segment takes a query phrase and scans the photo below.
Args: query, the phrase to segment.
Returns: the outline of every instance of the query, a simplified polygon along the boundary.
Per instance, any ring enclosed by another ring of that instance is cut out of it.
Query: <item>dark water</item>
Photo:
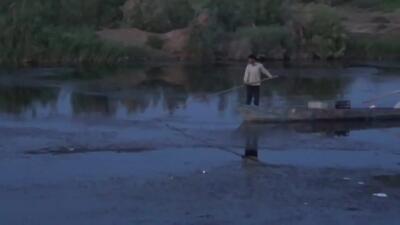
[[[169,116],[182,117],[210,122],[224,122],[237,123],[241,120],[236,116],[235,108],[244,102],[244,91],[240,89],[221,96],[206,97],[207,95],[236,86],[241,84],[243,69],[241,65],[236,66],[207,68],[184,66],[166,66],[139,68],[101,69],[82,69],[78,70],[66,69],[43,69],[12,71],[3,71],[0,77],[0,111],[4,116],[22,119],[34,119],[58,116],[67,117],[77,117],[94,116],[118,119],[138,120]],[[400,70],[380,70],[372,68],[353,68],[334,67],[330,68],[271,68],[273,73],[283,77],[267,83],[262,88],[263,107],[280,107],[305,106],[309,100],[323,100],[333,101],[341,99],[351,100],[353,105],[357,107],[365,106],[362,101],[399,89],[400,84]],[[400,96],[392,96],[376,102],[377,106],[392,107],[400,100]]]
[[[38,121],[58,121],[57,125],[51,125],[62,129],[72,121],[96,120],[101,121],[165,121],[173,123],[181,128],[193,129],[202,128],[209,130],[228,130],[235,133],[243,122],[236,109],[244,102],[244,89],[238,89],[223,95],[212,94],[242,84],[243,65],[237,65],[209,67],[174,65],[128,68],[32,69],[8,71],[2,71],[0,78],[0,119],[5,123],[12,121],[22,121],[34,124]],[[278,66],[271,66],[272,73],[281,77],[264,84],[262,88],[262,107],[284,107],[305,106],[310,100],[321,100],[331,102],[341,99],[351,100],[353,107],[368,107],[364,101],[392,91],[398,90],[400,86],[400,70],[368,67],[350,67],[338,66],[303,68],[285,68]],[[304,124],[303,128],[284,127],[286,126],[272,127],[264,126],[265,133],[270,133],[276,130],[296,131],[298,133],[322,133],[333,137],[350,138],[378,142],[386,146],[392,146],[398,143],[400,132],[396,123],[390,122],[383,124],[353,124],[316,125]],[[392,107],[400,100],[400,96],[394,95],[375,102],[375,106]],[[272,146],[276,140],[267,142]],[[276,138],[281,142],[283,137]]]
[[[157,131],[161,137],[171,132],[153,128],[151,123],[164,123],[172,126],[178,133],[185,129],[186,138],[194,142],[203,136],[206,141],[214,134],[216,142],[211,146],[219,145],[228,148],[236,148],[250,143],[249,154],[257,156],[253,149],[294,149],[298,151],[323,148],[328,142],[333,149],[368,150],[375,148],[395,149],[400,140],[400,124],[395,122],[377,123],[344,123],[322,124],[274,125],[243,126],[241,117],[236,110],[244,101],[244,90],[240,88],[219,96],[213,94],[242,84],[243,65],[238,65],[207,67],[178,65],[163,65],[129,68],[81,68],[33,69],[2,71],[0,77],[0,120],[4,125],[15,126],[15,121],[20,126],[57,129],[63,131],[69,129],[80,129],[80,125],[89,123],[100,124],[136,123],[142,122],[150,135],[156,135]],[[368,107],[364,101],[400,88],[400,70],[368,67],[354,67],[332,66],[305,68],[286,68],[279,66],[270,66],[271,72],[281,78],[264,83],[262,90],[262,107],[283,107],[306,106],[308,101],[317,100],[332,102],[341,99],[351,100],[353,107]],[[393,95],[375,102],[375,106],[392,107],[400,100],[400,96]],[[27,152],[36,153],[69,153],[68,148],[58,146],[45,150],[32,148]],[[119,149],[118,152],[160,149],[161,143],[157,146],[130,146],[125,149]],[[132,138],[146,138],[138,132],[131,131]],[[80,153],[97,151],[101,149],[80,148]],[[315,134],[322,134],[324,138],[312,139]],[[303,146],[304,138],[312,138]],[[88,142],[97,142],[87,137]],[[289,145],[285,139],[292,139]],[[180,139],[174,136],[178,144]]]

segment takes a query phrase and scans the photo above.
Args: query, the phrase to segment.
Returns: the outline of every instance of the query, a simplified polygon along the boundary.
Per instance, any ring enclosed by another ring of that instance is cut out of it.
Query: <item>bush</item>
[[[374,8],[384,10],[393,10],[399,8],[400,8],[400,1],[396,0],[353,0],[352,3],[353,4],[359,7],[366,8]]]
[[[243,28],[238,31],[239,36],[243,38],[247,38],[250,40],[252,47],[252,51],[267,55],[267,56],[274,50],[279,48],[289,53],[294,47],[294,41],[290,34],[290,31],[286,27],[278,25],[270,25],[272,26],[267,26],[247,28]]]
[[[111,63],[130,56],[132,49],[123,49],[113,44],[101,42],[96,36],[95,28],[115,21],[115,7],[107,8],[107,6],[113,6],[122,1],[100,0],[89,0],[84,2],[79,0],[61,0],[57,1],[49,0],[39,0],[35,1],[21,0],[6,0],[1,2],[0,15],[0,28],[2,31],[0,34],[0,63],[10,63],[14,64],[33,63],[48,63],[52,64],[59,63],[63,64],[68,63],[82,63],[86,62],[97,63]],[[134,49],[142,54],[143,51]]]
[[[64,28],[50,27],[43,27],[39,28],[34,25],[27,25],[19,26],[27,29],[21,30],[18,28],[8,30],[0,35],[0,62],[10,64],[24,64],[28,63],[39,64],[60,64],[95,63],[115,63],[123,59],[134,56],[134,50],[138,54],[145,54],[145,52],[137,49],[128,48],[123,48],[111,43],[107,43],[99,40],[94,32],[90,29],[79,28],[71,30],[65,30]]]
[[[369,8],[378,7],[380,3],[381,0],[353,0],[353,5],[356,5],[358,7],[365,8]]]
[[[284,17],[286,16],[285,14],[287,10],[288,5],[284,3],[286,3],[286,1],[280,0],[259,0],[257,5],[256,12],[255,25],[261,26],[264,25],[279,24],[283,24],[286,22]]]
[[[82,26],[94,28],[98,28],[106,26],[115,26],[118,21],[122,19],[122,14],[119,8],[125,0],[87,0],[83,1],[79,0],[37,0],[33,1],[25,0],[1,0],[0,11],[2,14],[6,14],[14,19],[18,20],[25,16],[29,17],[37,22],[48,25],[70,27]]]
[[[124,22],[133,27],[152,32],[156,32],[161,33],[169,31],[175,29],[186,27],[194,17],[195,13],[194,10],[188,0],[138,0],[134,8],[124,10]]]
[[[152,36],[149,36],[146,42],[147,45],[155,49],[159,49],[159,50],[163,48],[165,41],[165,40],[160,37],[155,35],[150,35]]]
[[[312,14],[311,20],[306,24],[305,33],[306,38],[307,42],[313,53],[317,57],[321,59],[338,58],[344,55],[346,48],[346,33],[340,18],[336,13],[334,9],[326,5],[314,5],[311,10]]]
[[[355,37],[351,38],[348,42],[349,47],[347,51],[347,55],[352,56],[364,58],[376,59],[387,58],[387,57],[400,59],[400,42],[398,37],[383,36],[379,37],[369,37],[366,36],[362,37]]]
[[[215,60],[218,47],[219,43],[223,42],[223,38],[224,34],[223,30],[218,25],[214,19],[213,21],[211,17],[208,26],[204,26],[200,24],[196,24],[192,27],[188,42],[186,51],[191,53],[191,58],[196,61],[203,62],[209,63],[207,62],[212,62]]]
[[[279,23],[281,24],[284,22],[282,17],[284,13],[283,12],[286,6],[282,0],[250,0],[246,1],[240,0],[219,0],[217,1],[212,1],[206,6],[213,14],[217,21],[224,30],[231,32],[242,26],[247,26],[252,25],[261,26],[275,24]]]

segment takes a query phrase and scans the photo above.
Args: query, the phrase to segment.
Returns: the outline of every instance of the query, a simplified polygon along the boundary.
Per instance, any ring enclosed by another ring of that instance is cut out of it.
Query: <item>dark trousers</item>
[[[259,106],[260,92],[260,86],[255,86],[247,85],[247,102],[246,100],[247,105],[251,105],[254,99],[254,105]]]

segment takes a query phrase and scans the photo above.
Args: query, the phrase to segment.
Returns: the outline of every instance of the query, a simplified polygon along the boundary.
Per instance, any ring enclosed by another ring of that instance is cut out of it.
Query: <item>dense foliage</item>
[[[315,4],[308,6],[308,13],[304,19],[304,14],[299,14],[292,6],[293,1],[271,0],[250,0],[246,1],[236,0],[222,0],[218,1],[212,1],[204,6],[211,12],[210,15],[218,26],[226,32],[236,33],[236,38],[243,39],[247,39],[250,43],[252,51],[266,56],[266,58],[275,59],[290,59],[300,51],[304,52],[309,55],[309,58],[328,59],[332,59],[342,57],[346,50],[346,32],[340,19],[333,8],[325,4]],[[216,46],[209,46],[209,49]]]
[[[333,9],[325,5],[317,5],[312,8],[312,19],[308,23],[306,27],[306,37],[312,50],[314,55],[319,58],[325,59],[332,58],[338,58],[344,55],[346,48],[346,36],[344,28],[341,23],[341,21]]]
[[[104,43],[98,40],[94,32],[95,29],[104,26],[110,26],[115,24],[121,16],[117,6],[123,1],[107,0],[89,0],[85,1],[69,0],[37,0],[33,1],[25,0],[2,0],[0,8],[0,28],[2,32],[0,34],[0,62],[18,64],[23,64],[39,62],[52,64],[61,63],[104,62],[111,62],[122,57],[127,51],[110,44]]]
[[[246,1],[240,0],[221,0],[217,1],[212,1],[205,6],[210,9],[211,9],[219,23],[228,31],[235,31],[238,27],[245,26],[253,25],[258,26],[266,25],[278,23],[280,24],[284,23],[283,13],[286,1],[282,0],[250,0]]]
[[[349,37],[334,6],[342,4],[353,6],[383,10],[393,10],[400,7],[400,1],[394,0],[229,0],[80,0],[0,0],[0,63],[28,64],[113,63],[134,58],[146,58],[148,53],[142,47],[128,48],[105,42],[97,38],[96,31],[106,28],[132,27],[155,33],[162,33],[181,28],[190,27],[191,32],[186,50],[191,58],[213,60],[218,58],[228,42],[235,38],[249,41],[251,49],[272,58],[292,58],[300,52],[319,59],[341,58],[346,54],[361,54],[373,57],[387,54],[396,55],[399,48],[398,38],[390,37],[371,38],[367,37]],[[145,44],[152,49],[162,50],[166,40],[159,34],[150,35]],[[208,21],[207,26],[196,23],[197,17],[207,11]],[[306,13],[298,9],[304,7],[308,3]],[[127,2],[131,2],[131,7],[127,7]]]
[[[166,32],[174,29],[186,27],[194,17],[195,13],[188,0],[135,0],[135,7],[130,10],[125,11],[124,21],[127,25],[151,32]]]
[[[277,25],[270,25],[268,26],[261,26],[257,27],[243,28],[238,31],[238,35],[245,38],[249,38],[253,52],[269,57],[272,51],[276,50],[281,51],[279,56],[277,57],[282,58],[286,57],[295,49],[295,41],[292,36],[288,28],[283,26]]]
[[[400,7],[400,1],[398,0],[352,0],[352,3],[355,5],[359,7],[368,8],[377,8],[383,10],[392,10],[396,9]]]

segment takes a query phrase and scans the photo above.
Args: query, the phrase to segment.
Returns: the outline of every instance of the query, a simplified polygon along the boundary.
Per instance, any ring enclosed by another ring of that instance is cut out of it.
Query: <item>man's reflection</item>
[[[243,134],[244,132],[245,144],[245,151],[243,157],[243,159],[247,159],[256,160],[258,159],[259,139],[260,134],[259,133],[258,127],[255,125],[249,124],[247,124],[242,127]]]
[[[245,154],[244,154],[243,158],[248,159],[257,159],[258,157],[258,145],[259,139],[258,135],[249,135],[251,134],[247,135],[246,136]]]

